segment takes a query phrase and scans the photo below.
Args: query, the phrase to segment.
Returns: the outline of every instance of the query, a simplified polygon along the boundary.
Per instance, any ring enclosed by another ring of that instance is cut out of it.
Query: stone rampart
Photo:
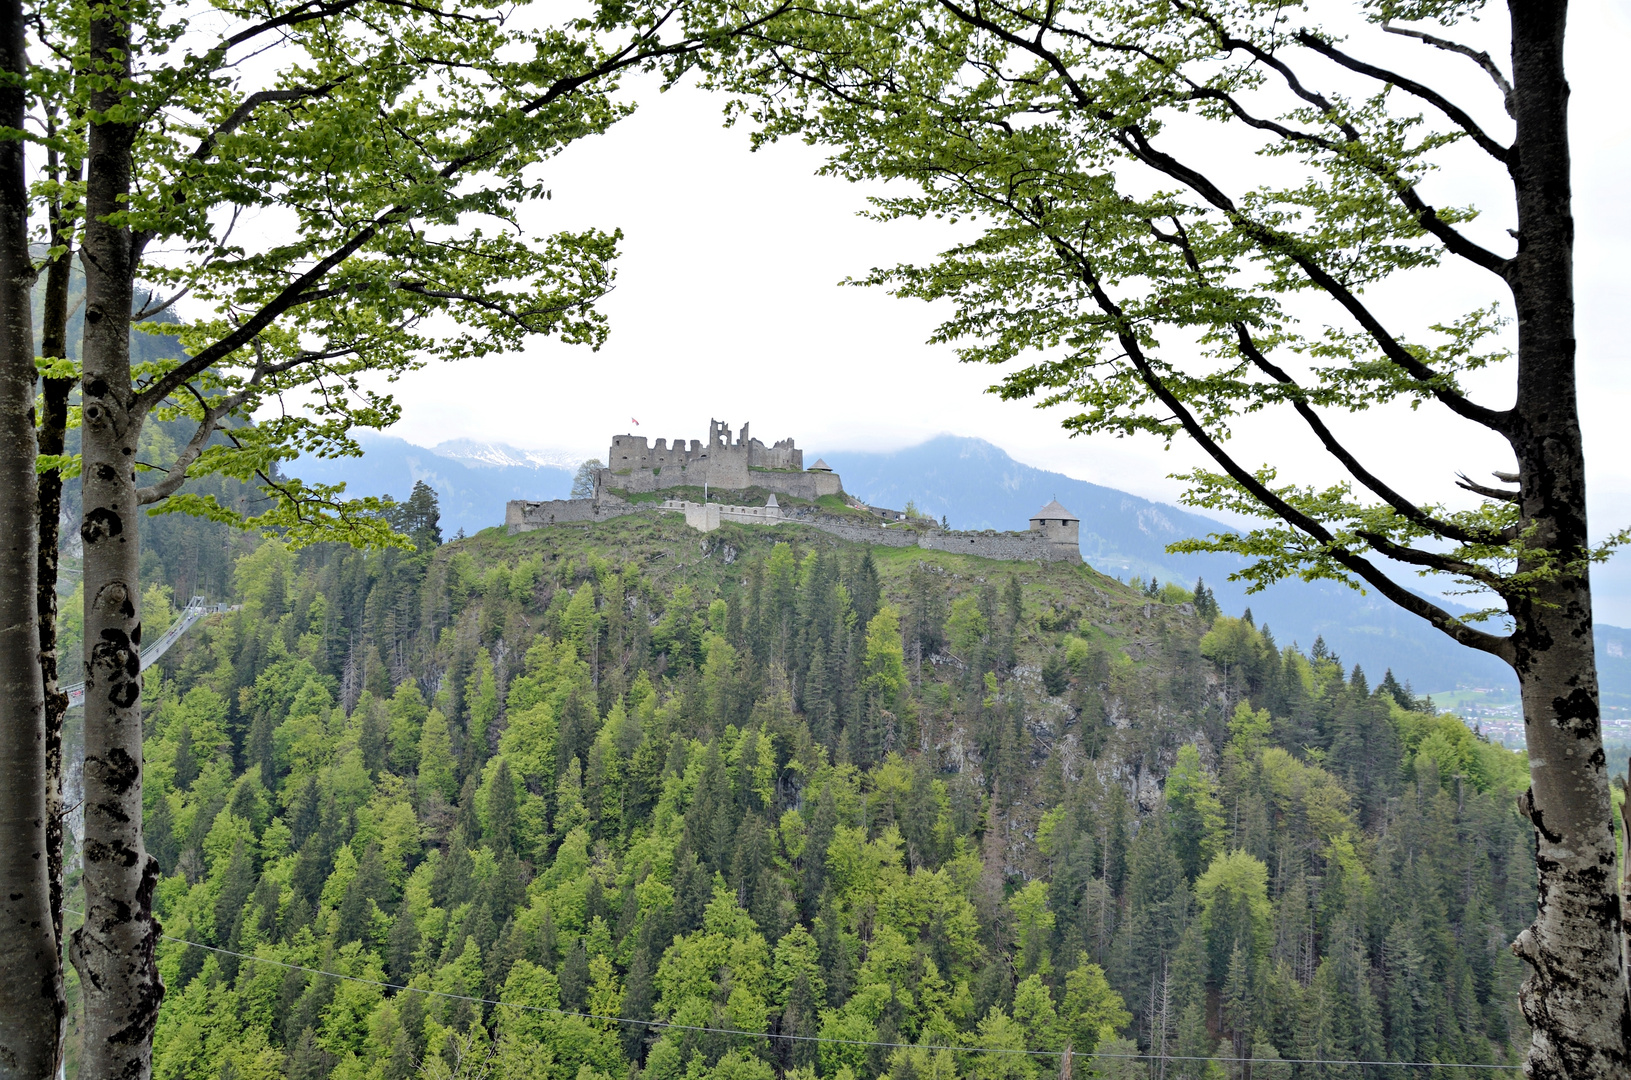
[[[709,502],[705,504],[671,499],[660,505],[662,510],[683,513],[688,527],[707,533],[716,530],[722,522],[757,525],[777,525],[784,519],[781,509],[774,506],[739,506]]]
[[[792,519],[797,523],[805,525],[848,541],[894,547],[909,547],[918,546],[918,534],[910,530],[900,529],[891,530],[881,526],[844,522],[826,518],[809,517]]]
[[[505,523],[509,534],[513,534],[556,525],[578,522],[597,522],[640,512],[640,508],[614,496],[597,499],[579,499],[538,501],[512,500],[507,503]]]
[[[968,532],[935,530],[921,531],[877,526],[839,521],[831,518],[811,516],[794,519],[798,522],[848,541],[895,547],[917,547],[1007,561],[1045,561],[1082,562],[1079,548],[1036,532]]]
[[[755,467],[748,471],[748,486],[812,501],[827,495],[837,495],[842,493],[841,479],[837,474],[828,472],[806,472],[775,470],[762,470]]]
[[[950,532],[932,531],[921,535],[917,546],[927,549],[974,555],[987,558],[1014,561],[1053,561],[1082,562],[1079,547],[1065,544],[1037,532]]]

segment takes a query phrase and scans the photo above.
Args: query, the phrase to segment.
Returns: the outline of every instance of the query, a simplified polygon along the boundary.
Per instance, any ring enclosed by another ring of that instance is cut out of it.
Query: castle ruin
[[[728,423],[710,420],[708,443],[675,439],[672,445],[660,437],[650,446],[646,437],[627,434],[613,437],[606,464],[597,477],[597,490],[642,494],[689,486],[735,491],[756,487],[813,501],[821,496],[841,494],[841,479],[827,469],[804,471],[803,454],[791,437],[769,446],[749,435],[749,424],[744,423],[734,440]]]
[[[510,534],[576,522],[597,522],[638,513],[680,513],[690,527],[709,533],[728,523],[751,525],[801,524],[850,541],[899,547],[917,547],[1004,560],[1082,562],[1079,547],[1079,519],[1054,500],[1031,517],[1028,530],[1015,532],[946,530],[907,521],[905,513],[858,506],[842,514],[827,513],[814,504],[820,497],[843,495],[841,478],[820,460],[805,470],[802,452],[790,437],[769,447],[750,436],[747,423],[733,440],[729,424],[710,420],[708,442],[658,439],[651,445],[644,436],[622,435],[613,437],[606,466],[597,471],[594,492],[589,498],[539,501],[513,500],[506,505],[506,526]],[[710,494],[702,503],[670,497],[658,505],[629,498],[682,487],[703,488]],[[751,488],[773,492],[764,506],[733,505],[713,500],[712,492],[743,492]],[[783,507],[777,504],[776,493],[802,500],[806,505]],[[853,516],[856,508],[871,512],[866,517]]]

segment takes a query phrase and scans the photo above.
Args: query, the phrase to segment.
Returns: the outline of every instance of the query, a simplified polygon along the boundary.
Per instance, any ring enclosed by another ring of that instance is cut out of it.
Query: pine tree
[[[226,948],[235,948],[239,940],[238,929],[244,915],[244,910],[256,884],[253,859],[246,850],[243,840],[239,839],[234,845],[230,861],[221,882],[214,909],[214,933],[216,945]]]
[[[387,974],[392,982],[405,985],[413,975],[421,942],[420,931],[410,909],[405,903],[398,911],[387,940],[385,957]]]
[[[801,971],[795,977],[789,989],[788,1000],[780,1018],[779,1033],[790,1038],[783,1046],[783,1060],[787,1069],[807,1069],[816,1061],[818,1045],[812,1040],[818,1032],[817,1019],[817,1006],[807,975]]]
[[[485,832],[488,845],[500,857],[515,854],[516,803],[515,793],[507,760],[500,759],[493,775],[487,801],[487,824]]]
[[[652,954],[651,928],[649,923],[644,926],[630,962],[624,985],[623,1015],[632,1020],[648,1020],[652,1018],[655,999],[653,984],[654,966]],[[648,1030],[643,1024],[631,1023],[622,1026],[622,1040],[625,1053],[637,1066],[643,1063],[644,1049],[647,1043]]]
[[[336,940],[340,944],[366,939],[372,932],[372,917],[375,901],[386,899],[389,887],[381,862],[378,845],[371,844],[365,851],[339,905]]]
[[[434,796],[450,804],[457,792],[457,782],[450,734],[445,717],[439,710],[432,708],[427,715],[419,742],[418,777],[418,789],[421,800]]]
[[[568,1011],[581,1012],[586,1007],[589,976],[588,956],[583,942],[580,938],[569,951],[559,974],[562,1007]]]
[[[1125,981],[1133,985],[1145,984],[1161,971],[1163,961],[1177,944],[1187,910],[1189,891],[1183,868],[1172,849],[1164,813],[1159,810],[1144,821],[1132,844],[1128,864],[1127,901],[1129,906],[1127,971]]]
[[[199,775],[199,770],[194,753],[191,727],[183,722],[173,762],[173,782],[176,788],[183,791],[188,790]]]
[[[421,552],[433,549],[442,543],[442,536],[439,524],[439,501],[435,490],[422,480],[416,480],[408,499],[404,502],[397,504],[388,517],[392,527],[410,539]]]
[[[154,809],[144,817],[144,840],[147,851],[153,855],[158,862],[161,873],[168,875],[174,872],[180,856],[179,846],[174,833],[174,820],[168,799],[162,796],[155,800]]]

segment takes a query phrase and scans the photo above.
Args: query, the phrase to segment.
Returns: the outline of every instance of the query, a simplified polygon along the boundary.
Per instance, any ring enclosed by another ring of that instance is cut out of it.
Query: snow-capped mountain
[[[593,452],[558,448],[544,449],[521,449],[505,443],[482,442],[465,437],[442,442],[429,449],[438,456],[459,461],[472,466],[502,468],[562,468],[575,471],[583,461],[596,456]]]

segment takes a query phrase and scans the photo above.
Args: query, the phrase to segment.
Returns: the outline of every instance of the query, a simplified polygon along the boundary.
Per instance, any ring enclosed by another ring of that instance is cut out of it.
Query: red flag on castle
[[[631,416],[631,423],[636,426],[639,426],[639,421]]]

